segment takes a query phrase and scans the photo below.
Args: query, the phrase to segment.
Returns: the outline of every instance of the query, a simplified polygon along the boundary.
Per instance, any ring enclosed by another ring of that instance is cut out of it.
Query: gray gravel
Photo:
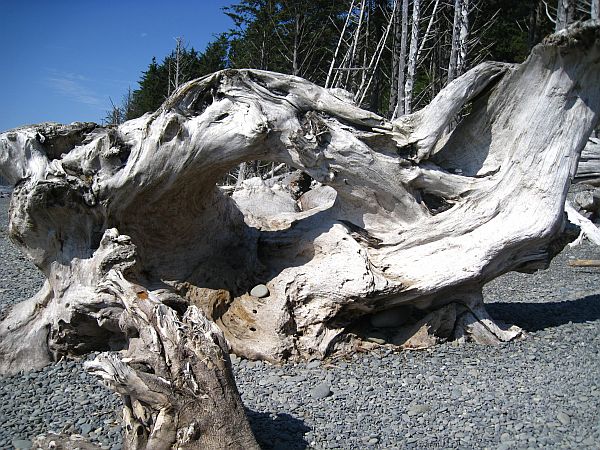
[[[324,448],[364,449],[374,448],[423,449],[427,448],[494,449],[561,448],[600,449],[600,268],[577,269],[568,266],[569,258],[600,258],[600,249],[585,245],[564,252],[555,259],[550,269],[533,275],[508,274],[486,286],[485,296],[491,316],[519,325],[529,332],[527,339],[495,347],[447,343],[429,351],[394,353],[384,349],[329,363],[287,364],[281,367],[234,358],[236,378],[255,433],[264,448],[285,449]],[[48,430],[65,430],[85,433],[105,448],[120,448],[119,399],[81,370],[81,362],[62,361],[40,371],[9,377],[0,377],[0,448],[23,446],[35,435]],[[8,199],[0,199],[0,313],[7,306],[31,295],[40,286],[42,279],[6,238],[6,210]]]

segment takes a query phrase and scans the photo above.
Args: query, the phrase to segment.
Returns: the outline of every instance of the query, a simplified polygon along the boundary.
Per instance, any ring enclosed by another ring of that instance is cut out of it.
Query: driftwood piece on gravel
[[[518,328],[499,328],[485,313],[481,294],[482,284],[510,270],[531,271],[544,267],[571,237],[564,212],[565,195],[581,151],[598,120],[600,108],[598,22],[586,22],[547,38],[522,65],[483,63],[454,81],[425,109],[391,122],[300,78],[256,70],[227,70],[184,84],[156,112],[111,128],[88,123],[35,125],[0,134],[0,174],[15,185],[10,212],[10,236],[48,278],[38,295],[14,307],[0,324],[0,371],[5,373],[41,366],[63,355],[122,348],[128,340],[119,323],[129,310],[123,295],[105,291],[103,281],[110,272],[123,273],[122,283],[136,283],[151,297],[178,311],[184,318],[163,312],[163,319],[196,330],[187,306],[196,306],[222,329],[235,354],[270,360],[321,358],[344,346],[350,330],[360,330],[366,321],[384,331],[392,342],[407,347],[421,347],[449,337],[468,337],[487,342],[511,339],[520,334]],[[290,202],[284,189],[254,185],[254,197],[230,197],[214,186],[224,173],[245,160],[270,160],[299,168],[324,186],[301,202]],[[448,127],[467,104],[470,112],[450,133]],[[250,296],[253,286],[266,284],[268,295]],[[113,241],[102,243],[111,228],[119,230]],[[135,256],[128,245],[114,249],[119,242],[135,244]]]
[[[569,261],[569,265],[573,267],[600,267],[600,260],[580,259],[575,259],[577,260],[573,260]]]
[[[596,137],[590,137],[586,145],[582,151],[575,177],[576,182],[588,184],[593,186],[600,187],[600,139]]]

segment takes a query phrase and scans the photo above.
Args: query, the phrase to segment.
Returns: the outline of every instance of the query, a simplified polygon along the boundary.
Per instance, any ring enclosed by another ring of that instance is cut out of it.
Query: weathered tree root
[[[113,269],[106,276],[102,288],[122,301],[126,310],[121,317],[122,325],[129,335],[129,347],[125,356],[113,353],[104,353],[84,365],[92,374],[100,376],[106,385],[124,397],[124,447],[128,449],[164,449],[174,447],[184,449],[246,449],[259,448],[251,431],[231,370],[227,344],[220,330],[194,306],[190,306],[180,318],[174,310],[163,303],[163,292],[149,291],[127,281],[119,271]]]
[[[300,78],[256,70],[226,70],[182,85],[158,111],[113,128],[81,123],[68,125],[46,124],[25,127],[0,134],[0,174],[15,185],[10,211],[10,236],[48,278],[44,288],[31,300],[15,307],[0,324],[0,373],[41,366],[62,355],[122,348],[126,341],[118,326],[124,307],[119,298],[98,288],[111,267],[127,275],[128,257],[111,257],[120,238],[136,246],[138,270],[135,280],[164,303],[182,311],[194,304],[219,326],[236,354],[270,360],[322,358],[334,351],[347,329],[367,317],[407,305],[421,312],[411,326],[419,333],[423,317],[447,331],[453,316],[472,338],[490,333],[501,341],[516,334],[494,326],[478,300],[483,284],[510,270],[530,272],[544,267],[565,244],[568,231],[564,205],[569,180],[588,137],[598,121],[600,108],[599,22],[586,22],[550,37],[521,66],[485,62],[451,83],[425,109],[391,122]],[[224,173],[241,162],[258,159],[287,163],[307,173],[321,185],[298,200],[281,187],[254,185],[252,197],[239,193],[231,197],[214,186]],[[266,284],[269,295],[259,298],[248,294],[256,284]],[[470,112],[449,134],[448,127],[467,104]],[[452,313],[453,304],[470,306],[471,314]],[[112,227],[124,235],[102,241]]]

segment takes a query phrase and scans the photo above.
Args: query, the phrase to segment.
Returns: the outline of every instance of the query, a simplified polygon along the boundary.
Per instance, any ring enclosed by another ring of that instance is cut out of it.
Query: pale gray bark
[[[600,139],[591,137],[588,141],[587,144],[583,150],[579,161],[576,174],[574,178],[576,182],[581,182],[595,186],[600,186]]]
[[[469,26],[469,0],[455,0],[452,42],[450,57],[448,65],[448,76],[447,81],[449,82],[464,73],[468,52]]]
[[[237,177],[235,187],[237,189],[241,188],[242,185],[246,178],[247,167],[247,163],[245,161],[239,164],[238,168]]]
[[[354,97],[358,105],[361,106],[365,99],[376,73],[377,72],[381,57],[386,46],[387,38],[391,29],[392,28],[397,7],[397,2],[394,1],[392,12],[392,14],[384,32],[381,37],[375,50],[373,53],[368,65],[365,64],[366,69],[363,73],[362,81]],[[366,55],[366,47],[365,49],[365,57]],[[368,75],[368,80],[365,76]]]
[[[405,105],[404,110],[406,114],[410,114],[412,111],[412,100],[414,85],[414,81],[416,70],[418,55],[418,42],[419,32],[420,10],[420,0],[413,0],[411,33],[410,48],[408,56],[407,76],[405,90]]]
[[[401,32],[399,47],[397,48],[398,54],[397,88],[396,103],[392,117],[394,119],[400,116],[404,115],[405,93],[405,83],[406,63],[408,40],[408,26],[409,4],[408,0],[402,0],[402,4],[400,12]]]
[[[600,20],[600,0],[591,0],[590,13],[590,18],[596,20]]]
[[[451,51],[448,66],[448,72],[447,81],[450,82],[457,76],[457,69],[460,50],[461,13],[462,7],[462,0],[455,0],[454,9],[454,17],[452,31],[452,36]]]
[[[297,13],[294,20],[294,37],[292,57],[292,75],[299,75],[299,49],[300,41],[299,43],[300,33],[300,26],[301,16]]]
[[[174,90],[178,89],[180,85],[181,71],[181,62],[182,42],[182,38],[177,36],[176,41],[175,64],[175,72],[174,76],[173,85]]]
[[[426,29],[422,40],[417,53],[417,62],[423,50],[425,44],[428,40],[431,33],[432,28],[433,24],[436,19],[436,15],[438,8],[439,4],[439,0],[435,0],[435,1],[431,15],[429,18],[428,24]]]
[[[466,65],[468,50],[469,28],[469,0],[461,0],[460,17],[460,30],[457,56],[456,69],[456,76],[463,75]]]
[[[555,31],[559,31],[564,29],[572,23],[574,19],[575,7],[575,0],[558,0],[557,9],[557,14],[555,27]]]
[[[394,4],[394,8],[392,12],[393,31],[392,58],[392,68],[390,76],[390,87],[388,107],[389,117],[392,118],[398,101],[398,69],[400,50],[399,50],[401,39],[401,31],[400,8],[398,8],[398,3],[403,0],[396,0]]]
[[[366,5],[366,0],[361,0],[361,3],[357,26],[353,33],[352,43],[349,50],[349,57],[348,68],[354,68],[359,41],[362,32],[363,22],[365,17]],[[342,87],[345,89],[350,90],[351,88],[350,81],[354,79],[355,72],[354,70],[350,70],[346,72],[345,84]]]
[[[348,27],[354,6],[356,0],[352,0],[346,17],[345,22],[339,37],[338,41],[328,72],[324,88],[328,88],[333,85],[333,81],[334,69],[336,66],[338,56],[343,43],[345,34]]]

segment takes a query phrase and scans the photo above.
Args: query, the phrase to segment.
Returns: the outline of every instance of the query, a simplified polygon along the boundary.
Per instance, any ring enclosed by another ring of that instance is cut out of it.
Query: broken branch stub
[[[182,316],[165,304],[173,301],[171,292],[159,291],[150,292],[126,280],[118,270],[111,269],[104,278],[100,287],[121,300],[125,308],[121,318],[122,329],[129,330],[129,345],[125,356],[112,353],[102,353],[93,361],[85,363],[86,369],[103,380],[106,385],[123,396],[124,448],[131,449],[199,448],[206,449],[259,449],[245,415],[244,408],[232,374],[227,344],[221,331],[196,306],[190,306]]]
[[[600,112],[598,22],[584,22],[550,37],[521,65],[485,63],[455,80],[426,109],[391,122],[298,77],[255,70],[225,70],[182,85],[158,111],[113,128],[81,123],[68,125],[44,124],[12,130],[0,135],[0,174],[15,185],[10,214],[10,236],[48,278],[40,294],[12,309],[0,324],[0,371],[9,372],[42,365],[61,355],[117,347],[126,341],[118,326],[124,307],[121,299],[100,289],[99,284],[112,265],[128,259],[103,256],[102,236],[111,227],[137,248],[135,276],[117,267],[125,276],[179,312],[194,304],[219,326],[236,354],[270,360],[323,357],[345,344],[347,331],[366,318],[394,313],[393,336],[412,337],[406,330],[439,329],[441,339],[465,334],[484,341],[511,339],[516,333],[495,327],[482,311],[481,288],[486,282],[510,270],[532,271],[545,266],[567,241],[564,205],[568,181]],[[320,186],[290,201],[284,188],[252,182],[253,198],[237,192],[233,199],[214,186],[224,173],[244,161],[261,159],[284,163],[307,172]],[[248,294],[256,284],[266,284],[269,295],[260,299]],[[467,103],[470,111],[450,133],[448,127]]]

